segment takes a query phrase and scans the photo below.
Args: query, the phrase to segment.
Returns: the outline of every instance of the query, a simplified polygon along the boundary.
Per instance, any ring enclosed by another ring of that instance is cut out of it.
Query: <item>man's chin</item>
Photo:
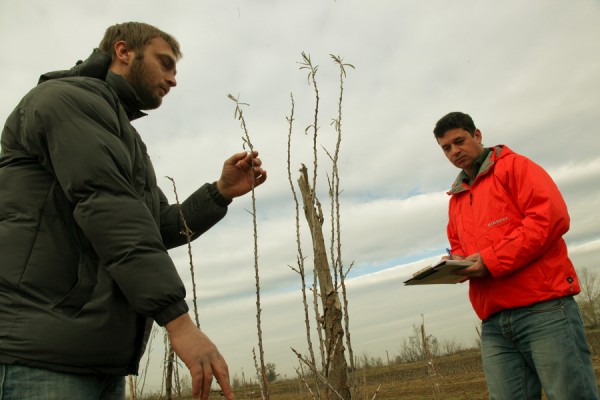
[[[464,158],[460,158],[455,160],[454,159],[453,163],[457,168],[464,169],[469,166],[466,164],[468,164]]]
[[[156,109],[160,107],[162,103],[162,98],[160,97],[156,97],[154,98],[153,98],[143,102],[143,106],[142,110],[151,110]]]

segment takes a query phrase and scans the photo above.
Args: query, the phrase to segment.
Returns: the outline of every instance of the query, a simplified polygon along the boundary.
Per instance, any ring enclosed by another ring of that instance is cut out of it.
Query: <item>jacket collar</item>
[[[52,79],[81,76],[95,78],[105,81],[115,92],[119,98],[127,114],[130,121],[141,117],[147,115],[141,111],[142,103],[132,86],[121,76],[110,72],[111,56],[96,48],[86,60],[77,62],[75,66],[68,70],[62,70],[49,72],[40,76],[38,84],[45,82]]]
[[[106,80],[109,86],[114,90],[121,101],[130,121],[148,115],[141,111],[142,103],[137,94],[133,88],[126,79],[119,75],[109,71]]]
[[[481,176],[487,174],[493,167],[497,160],[512,152],[506,145],[498,145],[491,148],[488,148],[487,155],[482,161],[477,176],[473,179],[473,183]],[[471,186],[463,183],[468,182],[469,178],[465,171],[461,170],[454,182],[448,194],[451,195],[465,191]]]

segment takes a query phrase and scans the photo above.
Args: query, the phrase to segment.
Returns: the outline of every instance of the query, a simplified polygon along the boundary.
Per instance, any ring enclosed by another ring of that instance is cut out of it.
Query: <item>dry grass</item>
[[[427,364],[423,362],[402,364],[369,369],[365,371],[359,371],[358,376],[360,396],[357,400],[371,400],[379,387],[376,399],[399,400],[421,400],[434,398],[431,380],[428,376]],[[481,363],[479,352],[475,350],[466,351],[436,359],[436,367],[441,376],[441,398],[448,400],[474,400],[487,399],[488,395]],[[270,389],[271,400],[312,400],[311,395],[294,380],[272,383]],[[597,377],[600,383],[600,331],[592,331],[587,334],[594,353],[594,363]],[[260,389],[248,387],[244,390],[235,390],[235,396],[236,400],[253,399],[261,399]],[[215,400],[219,396],[212,396]]]
[[[416,362],[418,363],[402,364],[370,369],[358,372],[360,399],[372,399],[379,386],[376,399],[403,399],[412,400],[433,398],[433,392],[426,362]],[[441,377],[442,394],[444,399],[483,399],[488,397],[478,351],[467,351],[461,353],[437,359],[437,367]],[[312,398],[306,390],[302,390],[296,381],[290,380],[271,384],[270,389],[271,398],[278,400],[308,400]],[[244,391],[240,390],[235,392],[236,399],[260,399],[260,391],[255,388],[248,388]]]

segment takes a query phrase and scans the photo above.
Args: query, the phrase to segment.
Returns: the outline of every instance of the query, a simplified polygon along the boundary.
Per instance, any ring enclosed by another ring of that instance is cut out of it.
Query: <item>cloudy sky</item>
[[[147,144],[159,177],[174,177],[180,197],[185,197],[201,184],[217,180],[224,159],[242,149],[242,131],[227,93],[239,94],[252,142],[260,152],[270,178],[256,193],[263,332],[266,361],[275,362],[280,373],[291,376],[298,363],[289,347],[306,352],[299,277],[289,266],[295,264],[295,209],[287,175],[287,143],[291,93],[295,100],[291,163],[294,182],[302,162],[312,167],[312,138],[303,133],[312,122],[315,103],[305,70],[298,69],[304,51],[318,67],[317,79],[320,95],[319,145],[332,151],[336,136],[330,121],[336,117],[340,74],[329,54],[339,55],[357,68],[348,70],[344,85],[343,134],[339,167],[341,176],[342,242],[345,265],[354,264],[348,283],[351,332],[355,354],[384,358],[398,354],[404,340],[424,314],[428,331],[440,339],[473,345],[478,321],[467,300],[467,285],[406,287],[402,284],[414,271],[442,256],[447,243],[445,236],[447,190],[458,171],[446,160],[431,134],[435,122],[447,112],[460,110],[471,114],[483,134],[485,145],[506,144],[546,168],[563,192],[571,213],[572,227],[566,237],[576,268],[596,268],[600,250],[600,2],[589,0],[560,1],[392,0],[280,0],[124,1],[83,2],[78,0],[0,2],[0,88],[0,115],[4,119],[42,72],[70,67],[97,46],[107,26],[135,19],[153,24],[179,38],[184,56],[178,67],[178,86],[172,90],[161,108],[135,124]],[[234,201],[225,220],[192,245],[202,328],[215,341],[230,365],[231,375],[253,376],[252,348],[257,346],[251,203],[249,197]],[[326,180],[331,165],[320,146],[319,197],[327,205]],[[192,294],[186,248],[171,253]],[[308,267],[312,264],[310,239],[305,234],[302,239]],[[159,184],[174,202],[171,182],[164,178]],[[156,350],[152,360],[158,370],[163,352]]]

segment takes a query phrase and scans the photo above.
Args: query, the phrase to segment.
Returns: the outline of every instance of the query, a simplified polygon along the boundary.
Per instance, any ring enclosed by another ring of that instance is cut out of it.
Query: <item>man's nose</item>
[[[175,87],[177,84],[176,78],[175,74],[172,73],[168,75],[166,80],[168,84],[172,87]]]

